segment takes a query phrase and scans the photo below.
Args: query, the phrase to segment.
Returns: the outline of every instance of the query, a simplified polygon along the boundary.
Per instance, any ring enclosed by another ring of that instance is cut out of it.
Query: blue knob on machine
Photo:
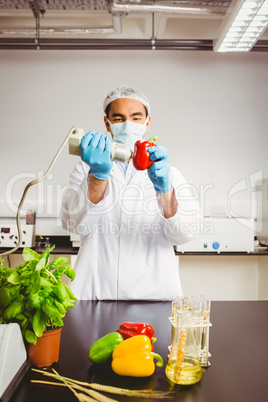
[[[215,250],[219,249],[220,245],[219,242],[215,241],[216,242],[213,242],[212,246]]]

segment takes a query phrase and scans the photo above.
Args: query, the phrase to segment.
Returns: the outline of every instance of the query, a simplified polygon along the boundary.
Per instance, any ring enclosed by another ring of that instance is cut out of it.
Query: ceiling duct
[[[72,10],[77,11],[108,11],[112,13],[119,13],[125,15],[131,13],[171,13],[207,15],[213,14],[216,15],[224,15],[232,0],[172,0],[101,0],[20,0],[5,0],[0,3],[0,9],[13,10],[23,10],[31,8],[34,14],[41,12],[43,16],[47,10],[64,10],[68,11]]]
[[[36,30],[27,28],[21,29],[4,29],[0,30],[0,35],[10,36],[19,35],[25,36],[26,35],[32,36],[35,35],[51,35],[55,34],[64,35],[73,35],[96,34],[102,35],[107,34],[121,34],[122,31],[121,26],[121,17],[116,15],[112,15],[112,25],[107,27],[77,28],[54,28],[56,27],[50,28],[40,28],[40,24],[36,24],[38,28]],[[36,17],[37,22],[39,17]]]
[[[193,1],[139,1],[133,1],[113,0],[111,3],[111,13],[168,13],[206,15],[224,16],[228,7],[230,2],[223,3],[211,2],[207,1],[203,2]]]

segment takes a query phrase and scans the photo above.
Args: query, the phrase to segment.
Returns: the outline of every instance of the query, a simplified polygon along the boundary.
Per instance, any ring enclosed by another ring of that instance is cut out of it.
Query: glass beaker
[[[208,356],[209,357],[210,356],[209,349],[209,333],[210,317],[211,301],[208,299],[204,299],[203,302],[203,325],[201,337],[200,352],[199,350],[200,359],[202,366],[206,367],[209,366]]]
[[[178,311],[177,316],[177,320],[175,332],[167,365],[165,371],[167,377],[173,384],[189,385],[198,382],[202,377],[202,369],[200,363],[199,356],[193,333],[193,321],[192,312],[187,310],[183,311]]]
[[[170,319],[172,325],[171,332],[171,345],[172,345],[176,330],[177,322],[177,315],[178,311],[184,311],[184,310],[188,311],[192,311],[193,309],[193,297],[191,296],[181,296],[183,297],[178,297],[172,301],[172,311]]]

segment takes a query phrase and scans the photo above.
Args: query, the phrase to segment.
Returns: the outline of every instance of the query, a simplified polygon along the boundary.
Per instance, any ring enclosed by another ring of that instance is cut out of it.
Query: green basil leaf
[[[53,303],[57,309],[61,317],[64,317],[66,313],[66,310],[62,303],[55,299],[51,299]]]
[[[7,282],[11,283],[11,284],[15,285],[20,283],[20,277],[16,270],[14,269],[7,269],[6,272],[6,278]]]
[[[43,297],[39,294],[41,293],[34,293],[36,294],[31,294],[29,297],[26,307],[33,308],[40,308],[41,305],[43,301]]]
[[[23,277],[27,277],[32,274],[33,271],[34,273],[38,261],[34,260],[33,260],[25,263],[24,266],[22,266],[16,269],[18,273],[19,273],[21,278]]]
[[[20,295],[20,296],[10,303],[7,307],[4,312],[4,317],[6,320],[10,320],[14,318],[18,315],[22,313],[24,309],[25,305],[25,303],[24,296]]]
[[[55,261],[53,261],[49,264],[48,269],[51,270],[57,268],[58,266],[67,262],[71,260],[70,259],[66,257],[58,257],[53,260]]]
[[[50,281],[49,279],[41,275],[40,278],[40,284],[41,288],[45,288],[49,293],[51,292],[54,286]]]
[[[2,256],[0,256],[0,269],[3,268],[5,268],[4,257]]]
[[[40,297],[41,295],[44,299],[48,297],[50,294],[53,288],[52,287],[50,288],[47,287],[43,289],[40,291]]]
[[[58,310],[51,301],[52,300],[47,299],[43,302],[42,307],[42,309],[47,316],[52,320],[56,320],[61,318],[60,314],[58,311]]]
[[[63,321],[62,319],[58,317],[55,317],[52,319],[52,323],[53,327],[59,327],[63,326]]]
[[[63,305],[67,297],[69,298],[69,296],[63,283],[59,281],[59,283],[54,287],[53,292],[59,301],[63,303]]]
[[[70,299],[72,302],[76,302],[77,300],[77,299],[71,290],[68,285],[64,284],[65,287]]]
[[[32,343],[36,345],[37,341],[37,338],[35,334],[31,331],[27,329],[26,329],[24,337],[25,337],[25,339],[28,343]]]
[[[46,329],[46,322],[45,315],[39,310],[37,310],[33,318],[33,324],[32,322],[34,332],[37,337],[41,337]]]
[[[36,267],[37,270],[40,270],[46,267],[49,263],[50,256],[50,252],[55,248],[55,245],[53,245],[53,246],[48,249],[47,249],[41,254],[40,259]]]
[[[16,319],[21,321],[26,320],[27,320],[27,317],[22,313],[21,313],[17,315],[16,318]]]
[[[19,324],[21,329],[23,333],[25,332],[25,328],[28,326],[29,320],[23,313],[16,315],[16,320],[20,321]]]
[[[29,277],[27,283],[27,292],[30,294],[36,294],[41,288],[41,284],[40,271],[34,271]]]
[[[72,266],[68,264],[64,264],[60,266],[53,272],[53,273],[56,278],[59,279],[61,278],[63,274],[66,274],[72,281],[75,277],[75,270],[71,267]]]
[[[40,255],[38,253],[31,249],[27,247],[24,247],[22,255],[25,262],[34,260],[39,261],[40,259]]]
[[[74,280],[75,276],[75,270],[71,267],[69,267],[65,273],[71,280],[72,281]]]
[[[49,259],[49,253],[45,254],[44,253],[43,257],[41,257],[37,265],[36,266],[36,270],[40,270],[46,267],[48,263]]]
[[[0,305],[3,305],[3,307],[7,307],[9,303],[10,303],[17,298],[20,292],[21,285],[6,284],[8,285],[3,285],[0,289]]]

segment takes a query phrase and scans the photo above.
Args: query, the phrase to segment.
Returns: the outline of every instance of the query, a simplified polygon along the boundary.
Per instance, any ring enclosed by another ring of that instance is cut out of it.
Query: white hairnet
[[[140,91],[131,87],[127,86],[120,86],[122,87],[118,87],[110,92],[106,97],[103,104],[103,108],[104,112],[105,112],[108,105],[112,102],[117,99],[125,98],[132,99],[136,100],[142,103],[145,107],[147,109],[148,115],[151,115],[151,108],[148,100],[146,96]]]

